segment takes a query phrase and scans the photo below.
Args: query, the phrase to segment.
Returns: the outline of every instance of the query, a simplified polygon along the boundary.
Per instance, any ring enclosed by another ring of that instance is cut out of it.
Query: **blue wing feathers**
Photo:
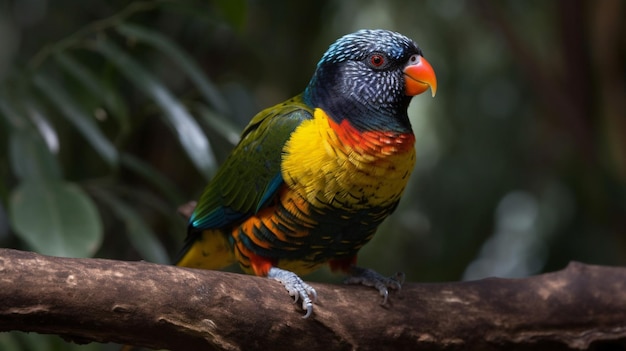
[[[283,182],[283,178],[281,174],[277,174],[269,183],[264,192],[260,202],[254,212],[258,212],[261,208],[265,206],[270,199],[274,196]]]
[[[198,229],[221,228],[229,224],[240,220],[244,218],[250,214],[238,212],[230,208],[221,206],[204,216],[196,219],[195,212],[190,219],[190,225]]]

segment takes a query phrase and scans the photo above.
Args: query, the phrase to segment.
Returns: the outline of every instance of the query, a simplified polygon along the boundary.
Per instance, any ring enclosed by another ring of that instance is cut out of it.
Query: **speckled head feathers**
[[[422,53],[417,44],[407,37],[399,33],[387,30],[378,29],[372,30],[368,29],[364,29],[353,33],[345,35],[333,43],[322,57],[319,64],[330,63],[336,63],[348,60],[362,60],[368,53],[376,51],[386,53],[391,58],[399,60],[409,53],[416,53],[421,55]]]

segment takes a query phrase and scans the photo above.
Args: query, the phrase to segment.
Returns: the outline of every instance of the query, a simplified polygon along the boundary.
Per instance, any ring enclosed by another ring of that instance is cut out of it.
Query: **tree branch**
[[[456,283],[418,284],[406,283],[401,292],[392,293],[388,306],[380,306],[380,298],[374,290],[358,286],[313,284],[319,295],[312,318],[302,320],[298,305],[292,303],[280,283],[267,279],[223,272],[194,270],[141,262],[127,262],[98,259],[76,259],[49,257],[28,252],[0,249],[0,331],[17,330],[58,335],[76,342],[114,342],[177,350],[239,350],[243,349],[296,350],[324,349],[331,350],[369,349],[454,350],[533,350],[544,349],[557,350],[584,349],[608,345],[626,347],[626,269],[572,264],[564,270],[524,279],[493,279]]]

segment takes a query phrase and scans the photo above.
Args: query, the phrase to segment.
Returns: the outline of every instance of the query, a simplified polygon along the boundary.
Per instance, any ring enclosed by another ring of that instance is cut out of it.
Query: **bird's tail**
[[[235,263],[235,258],[231,243],[228,234],[221,230],[203,230],[187,240],[183,249],[176,263],[177,266],[213,270],[219,270]]]

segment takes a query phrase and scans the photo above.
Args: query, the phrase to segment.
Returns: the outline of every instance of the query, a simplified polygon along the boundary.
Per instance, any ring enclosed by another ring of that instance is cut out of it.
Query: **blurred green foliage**
[[[415,98],[409,110],[417,139],[418,165],[399,208],[362,252],[359,263],[385,273],[403,269],[411,282],[471,279],[489,276],[518,277],[561,268],[572,260],[621,266],[626,263],[626,33],[626,3],[618,1],[476,1],[437,0],[414,2],[394,0],[290,2],[218,1],[120,1],[32,0],[0,2],[0,189],[0,245],[54,255],[166,262],[179,250],[185,235],[185,221],[175,213],[178,206],[196,197],[237,140],[238,133],[258,110],[299,93],[305,86],[323,52],[337,37],[363,27],[395,29],[417,41],[437,72],[440,87],[435,100],[423,95]],[[2,350],[59,350],[68,348],[57,339],[3,333],[0,343]],[[316,281],[333,279],[324,271],[309,278]],[[112,345],[90,345],[85,348],[104,349]]]

